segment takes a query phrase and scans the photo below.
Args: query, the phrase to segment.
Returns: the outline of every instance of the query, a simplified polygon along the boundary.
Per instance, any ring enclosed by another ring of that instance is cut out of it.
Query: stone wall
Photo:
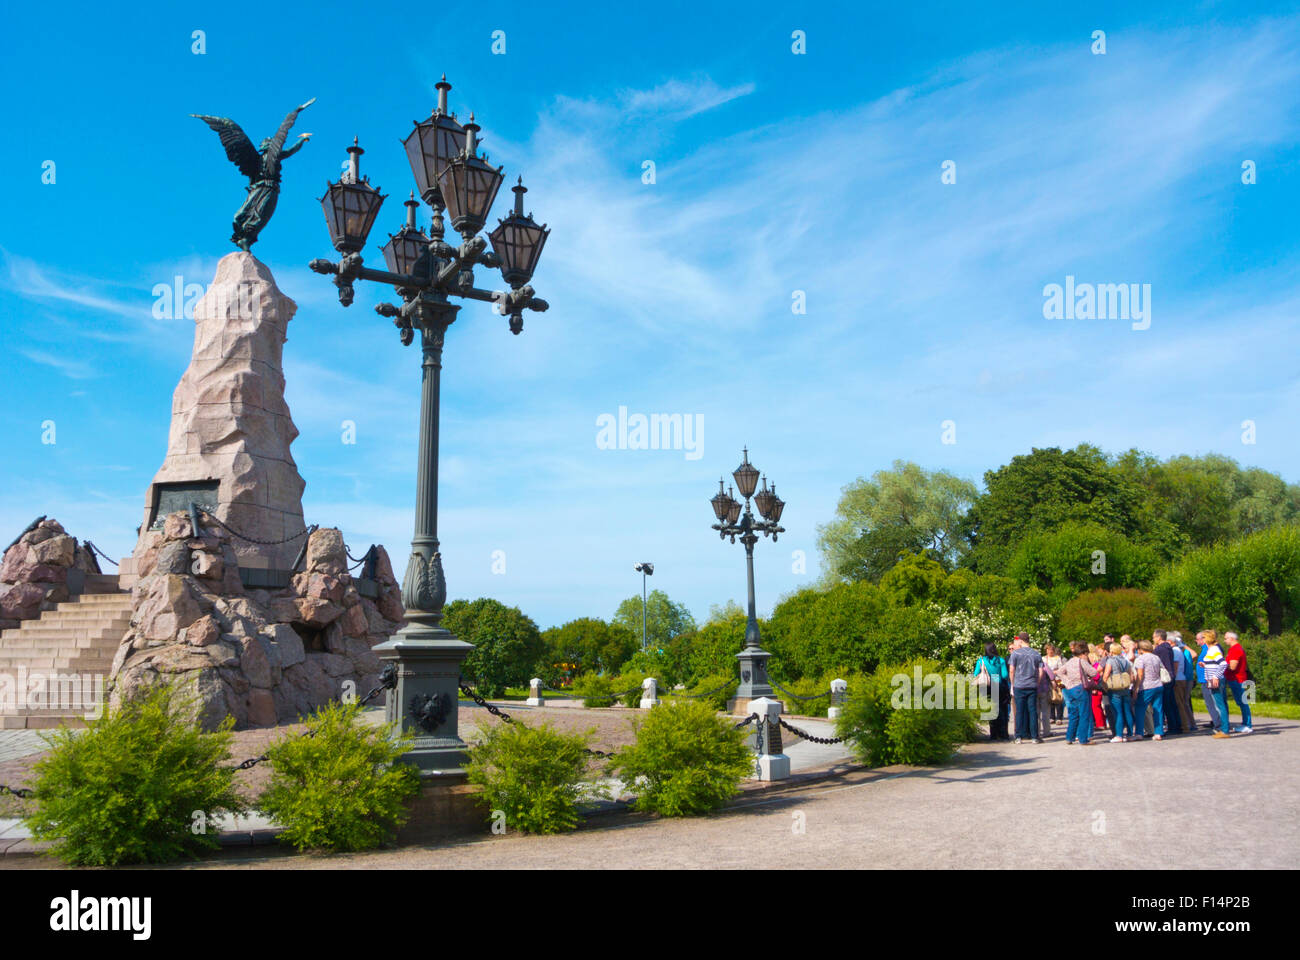
[[[237,558],[228,534],[216,526],[204,526],[195,538],[187,513],[169,514],[157,539],[139,558],[139,579],[133,587],[134,609],[131,628],[119,649],[110,677],[110,703],[161,678],[179,683],[192,693],[199,726],[210,731],[231,714],[239,727],[273,725],[301,718],[349,688],[360,698],[377,684],[382,665],[370,649],[400,629],[404,612],[388,555],[380,546],[376,574],[379,591],[376,599],[361,596],[347,566],[347,555],[340,530],[320,529],[309,538],[304,568],[285,590],[244,590],[238,575]]]
[[[24,533],[4,554],[0,570],[0,630],[16,627],[24,620],[40,618],[41,611],[69,599],[69,570],[78,570],[86,574],[96,574],[100,571],[93,556],[54,519],[42,519],[34,528]]]

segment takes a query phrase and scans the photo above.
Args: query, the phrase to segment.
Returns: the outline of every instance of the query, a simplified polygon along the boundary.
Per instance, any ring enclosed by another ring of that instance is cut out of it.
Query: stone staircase
[[[39,619],[26,621],[18,627],[0,632],[0,729],[51,728],[64,723],[72,727],[84,727],[86,713],[94,711],[102,700],[108,675],[120,642],[129,627],[132,610],[131,594],[120,589],[117,575],[88,575],[82,594],[42,613]],[[44,698],[38,700],[31,694],[33,681],[39,681]]]

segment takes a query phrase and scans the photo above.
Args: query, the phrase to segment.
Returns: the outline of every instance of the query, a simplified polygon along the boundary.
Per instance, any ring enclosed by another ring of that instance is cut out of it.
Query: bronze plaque
[[[153,511],[150,520],[149,530],[160,529],[167,515],[176,512],[188,512],[190,503],[193,502],[215,513],[218,503],[219,480],[184,483],[174,483],[158,484],[155,488]]]

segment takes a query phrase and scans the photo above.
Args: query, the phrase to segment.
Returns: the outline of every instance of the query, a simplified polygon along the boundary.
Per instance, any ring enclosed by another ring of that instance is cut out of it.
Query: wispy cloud
[[[54,368],[69,378],[79,380],[92,378],[98,375],[94,367],[87,363],[67,356],[50,353],[45,351],[28,349],[24,348],[20,352],[31,361]]]

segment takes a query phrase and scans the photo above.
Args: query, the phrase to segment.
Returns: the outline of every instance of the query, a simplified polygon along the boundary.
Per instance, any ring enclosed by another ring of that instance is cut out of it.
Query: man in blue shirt
[[[1012,641],[1008,662],[1012,692],[1015,703],[1015,742],[1020,743],[1025,739],[1032,739],[1036,743],[1043,743],[1039,730],[1038,688],[1045,666],[1041,656],[1029,643],[1028,633],[1021,632]]]

